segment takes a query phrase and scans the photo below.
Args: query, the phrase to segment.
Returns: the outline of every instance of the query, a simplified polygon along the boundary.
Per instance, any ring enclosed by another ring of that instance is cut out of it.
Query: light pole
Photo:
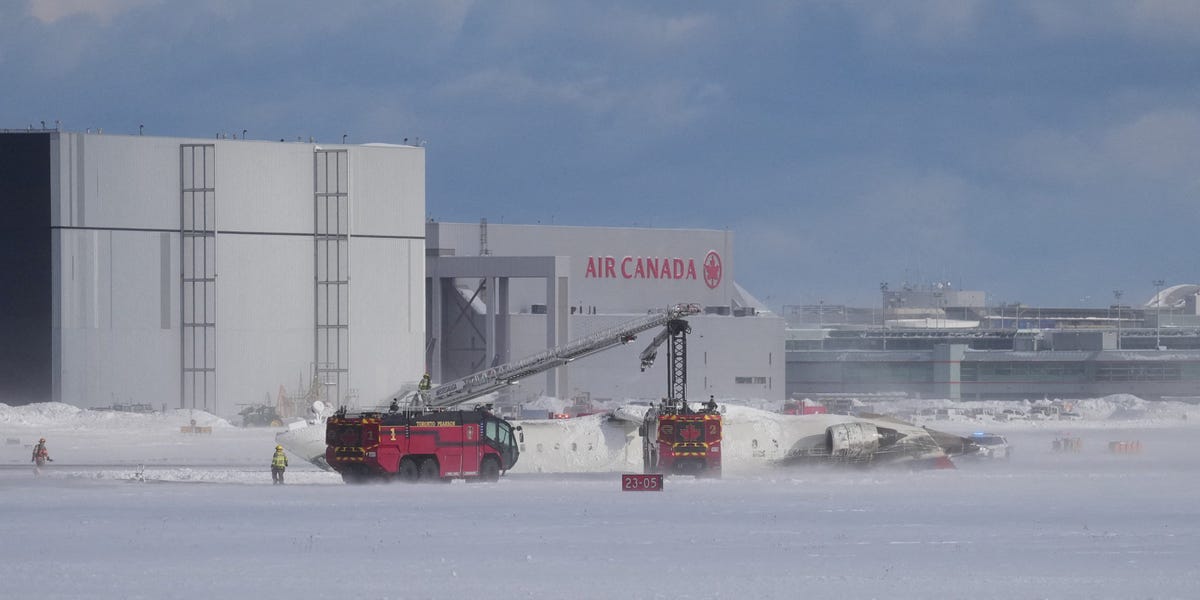
[[[935,307],[934,316],[934,328],[939,330],[940,326],[940,316],[939,312],[941,308],[941,300],[942,292],[934,292],[933,295]],[[928,320],[926,318],[926,326]]]
[[[890,304],[888,297],[888,282],[880,282],[881,298],[881,309],[883,313],[881,318],[882,332],[882,348],[885,352],[887,349],[887,325],[888,307]]]
[[[1117,329],[1117,349],[1121,350],[1121,317],[1120,308],[1121,310],[1120,300],[1123,294],[1123,290],[1112,290],[1116,301],[1117,315],[1116,319]]]
[[[818,306],[818,318],[819,334],[821,338],[820,346],[823,351],[824,348],[824,337],[825,337],[823,329],[823,299],[820,299]]]
[[[1162,349],[1160,337],[1161,327],[1161,305],[1162,303],[1161,290],[1165,283],[1165,280],[1161,279],[1156,279],[1153,283],[1156,288],[1156,296],[1155,300],[1156,314],[1156,350],[1160,350]]]

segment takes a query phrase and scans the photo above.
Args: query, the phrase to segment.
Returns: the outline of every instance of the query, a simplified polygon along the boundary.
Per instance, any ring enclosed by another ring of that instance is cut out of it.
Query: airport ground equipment
[[[448,410],[455,406],[516,383],[522,379],[634,340],[638,334],[656,327],[687,327],[683,317],[699,314],[701,308],[695,304],[677,304],[666,309],[583,337],[562,346],[408,395],[402,404],[397,397],[390,412],[347,413],[344,408],[326,420],[324,461],[349,483],[376,479],[410,481],[459,478],[495,480],[517,462],[520,430],[490,412],[490,406],[482,406],[469,410]],[[643,367],[649,364],[643,355]]]
[[[722,416],[712,398],[699,409],[693,408],[686,399],[687,367],[686,338],[691,328],[683,318],[676,318],[667,323],[665,328],[641,354],[643,370],[651,364],[661,343],[669,342],[668,379],[668,396],[647,411],[640,429],[643,440],[643,454],[644,472],[682,474],[711,477],[721,477]]]
[[[519,430],[481,406],[471,410],[442,410],[348,413],[341,409],[326,421],[326,462],[350,484],[376,480],[396,480],[407,483],[461,478],[469,480],[497,481],[502,472],[512,468],[519,456],[518,443]]]

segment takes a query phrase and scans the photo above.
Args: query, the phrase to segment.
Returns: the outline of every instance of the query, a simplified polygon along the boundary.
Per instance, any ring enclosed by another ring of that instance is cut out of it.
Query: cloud
[[[482,43],[497,49],[508,49],[542,41],[552,41],[558,45],[551,56],[584,54],[594,49],[605,48],[605,55],[628,55],[682,48],[701,48],[710,43],[723,24],[721,18],[712,14],[687,10],[663,14],[654,11],[658,8],[653,4],[633,3],[624,6],[612,3],[561,2],[511,4],[500,8],[486,3],[479,5],[472,15],[476,24],[483,24],[476,33],[483,33]]]
[[[1021,172],[1051,183],[1066,185],[1075,189],[1109,188],[1116,180],[1135,187],[1149,183],[1155,186],[1195,186],[1198,178],[1195,166],[1200,163],[1200,112],[1180,109],[1154,109],[1131,116],[1114,123],[1083,127],[1077,130],[1043,129],[1029,132],[1019,137],[1012,145],[1012,164]]]
[[[111,23],[114,18],[126,12],[145,6],[159,3],[160,0],[29,0],[29,15],[43,23],[52,24],[63,19],[82,15],[94,18],[105,24]]]
[[[1166,179],[1186,178],[1194,181],[1200,164],[1200,114],[1194,111],[1172,110],[1161,110],[1143,114],[1128,122],[1120,124],[1103,133],[1101,150],[1111,166],[1124,165],[1131,172],[1143,177]]]
[[[1200,4],[1192,0],[1095,0],[1083,3],[1063,0],[1024,0],[1022,10],[1031,16],[1040,30],[1055,36],[1081,37],[1102,34],[1114,34],[1140,40],[1179,43],[1194,45],[1200,42]]]
[[[618,44],[635,44],[640,47],[684,46],[702,43],[706,39],[710,39],[718,27],[718,21],[712,15],[702,14],[690,14],[661,16],[642,13],[620,12],[609,18],[597,20],[590,28],[597,38]]]
[[[726,94],[721,86],[710,83],[669,79],[649,82],[629,82],[602,75],[555,79],[550,77],[538,78],[520,69],[506,68],[491,68],[470,73],[436,86],[433,93],[441,96],[466,101],[503,101],[509,104],[531,107],[564,107],[592,117],[607,116],[631,126],[658,128],[672,128],[687,125],[701,119],[725,99]]]
[[[981,207],[987,206],[992,195],[958,174],[875,159],[853,158],[806,171],[802,178],[808,182],[785,207],[765,215],[749,216],[734,225],[738,250],[738,281],[759,295],[814,303],[818,296],[830,301],[873,302],[874,282],[892,280],[920,271],[926,277],[978,272],[985,262],[972,215]]]
[[[924,46],[938,47],[971,39],[978,30],[982,17],[984,2],[980,0],[903,0],[891,2],[876,2],[864,0],[856,0],[846,4],[862,25],[864,31],[874,37],[886,39],[913,40]]]

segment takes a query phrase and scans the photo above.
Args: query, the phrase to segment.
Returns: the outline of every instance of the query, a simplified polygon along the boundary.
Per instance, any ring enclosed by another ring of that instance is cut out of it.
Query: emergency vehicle
[[[641,354],[643,370],[653,362],[659,345],[669,340],[668,377],[668,396],[647,411],[639,430],[643,440],[644,473],[667,473],[714,477],[721,477],[722,416],[712,398],[697,411],[686,401],[686,337],[691,328],[684,319],[676,319],[669,322],[664,329]]]
[[[519,456],[518,444],[519,430],[481,406],[471,410],[446,410],[348,413],[340,411],[328,419],[326,426],[326,462],[349,483],[393,479],[403,482],[431,481],[457,478],[497,481],[501,473],[512,468]]]
[[[646,473],[665,473],[717,477],[721,476],[722,415],[714,409],[690,410],[686,403],[664,404],[648,411],[643,429],[644,469]]]
[[[562,346],[411,394],[402,405],[397,398],[388,412],[365,412],[348,414],[344,407],[326,420],[323,459],[328,466],[341,474],[346,482],[395,479],[406,482],[460,478],[493,481],[517,463],[521,431],[483,406],[468,410],[449,410],[470,400],[517,383],[521,379],[631,341],[641,332],[663,326],[670,329],[686,324],[682,317],[699,314],[701,308],[695,304],[677,304],[664,310],[584,337]],[[649,347],[641,356],[643,369],[654,361]],[[666,335],[661,334],[655,338],[659,345]]]

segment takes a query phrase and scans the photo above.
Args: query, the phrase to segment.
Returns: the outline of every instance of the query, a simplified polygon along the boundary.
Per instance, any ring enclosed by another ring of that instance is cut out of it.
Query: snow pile
[[[860,411],[892,415],[904,420],[935,427],[948,422],[966,424],[985,425],[990,429],[1020,429],[1071,422],[1073,427],[1104,428],[1137,426],[1144,427],[1159,427],[1193,423],[1200,418],[1200,406],[1175,400],[1159,400],[1149,401],[1130,394],[1115,394],[1097,398],[1064,400],[1060,399],[971,401],[942,399],[899,399],[868,403]],[[1038,410],[1046,410],[1047,414],[1039,414]]]
[[[1150,417],[1150,403],[1136,396],[1128,394],[1116,394],[1100,398],[1086,399],[1071,402],[1072,410],[1087,419],[1097,420],[1118,419],[1124,420],[1143,419]]]
[[[561,400],[555,397],[542,395],[535,399],[521,404],[522,410],[532,412],[543,411],[547,413],[563,413],[569,404],[566,400]]]
[[[0,426],[29,427],[52,427],[56,429],[81,430],[109,429],[114,430],[141,430],[151,428],[175,429],[193,424],[197,426],[218,429],[230,429],[235,427],[226,420],[201,410],[180,409],[162,413],[158,412],[144,413],[83,409],[64,403],[50,402],[15,407],[0,403]]]
[[[0,465],[28,464],[33,443],[45,437],[55,472],[67,472],[71,466],[86,465],[90,467],[120,465],[188,466],[207,464],[268,466],[274,447],[274,430],[261,428],[245,429],[234,427],[228,421],[206,412],[195,410],[175,410],[164,413],[142,413],[88,410],[61,403],[41,403],[15,407],[0,403]]]

